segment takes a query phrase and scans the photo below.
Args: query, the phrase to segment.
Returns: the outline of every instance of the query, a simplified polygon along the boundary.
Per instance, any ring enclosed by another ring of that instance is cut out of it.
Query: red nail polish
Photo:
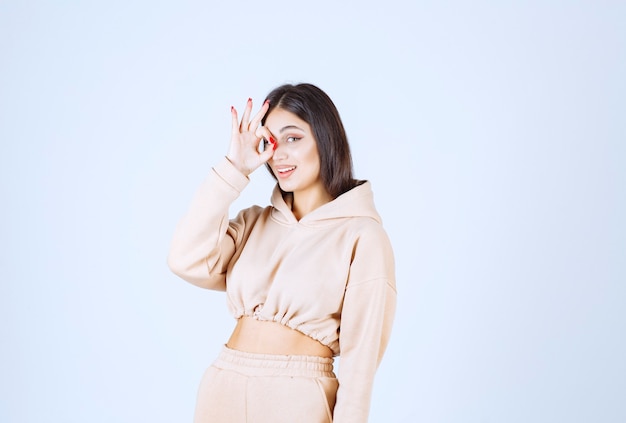
[[[270,103],[269,99],[266,99],[264,103],[265,104],[263,105],[268,104]]]
[[[277,144],[275,140],[274,141],[273,137],[270,137],[269,139],[272,145],[273,150],[276,150],[277,148]]]
[[[250,98],[248,98],[248,102],[252,102],[252,99]]]

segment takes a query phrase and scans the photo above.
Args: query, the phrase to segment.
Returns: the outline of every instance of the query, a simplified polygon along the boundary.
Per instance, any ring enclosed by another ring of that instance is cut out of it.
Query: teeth
[[[295,169],[295,166],[293,167],[283,169],[279,169],[278,171],[279,173],[283,173],[288,172]]]

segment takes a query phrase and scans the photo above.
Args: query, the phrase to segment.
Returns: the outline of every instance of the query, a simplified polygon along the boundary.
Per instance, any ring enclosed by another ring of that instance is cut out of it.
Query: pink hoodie
[[[167,263],[175,274],[194,284],[209,289],[226,291],[229,308],[235,318],[252,316],[259,320],[275,321],[297,330],[331,348],[335,355],[340,355],[339,386],[333,421],[337,423],[362,423],[367,421],[374,375],[388,342],[394,315],[396,298],[394,260],[390,243],[374,205],[370,182],[365,182],[297,220],[291,211],[291,196],[275,188],[271,200],[273,205],[264,208],[255,206],[242,210],[232,221],[228,217],[229,207],[250,181],[225,159],[215,167],[196,193],[189,210],[177,225]]]

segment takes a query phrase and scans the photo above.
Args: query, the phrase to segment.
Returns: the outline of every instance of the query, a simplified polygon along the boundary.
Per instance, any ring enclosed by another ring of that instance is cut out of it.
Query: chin
[[[294,187],[288,184],[280,184],[280,183],[278,184],[280,188],[283,192],[292,192],[294,191]]]

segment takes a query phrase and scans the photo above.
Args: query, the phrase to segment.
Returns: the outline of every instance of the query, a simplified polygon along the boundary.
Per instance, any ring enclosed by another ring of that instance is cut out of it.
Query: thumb
[[[265,127],[261,126],[256,131],[256,136],[262,139],[262,142],[266,142],[264,150],[259,152],[259,159],[264,163],[271,159],[277,146],[276,141],[272,136],[269,130]]]
[[[275,150],[274,149],[276,144],[269,143],[266,149],[259,154],[259,159],[263,162],[261,163],[265,163],[270,160],[273,156]]]

